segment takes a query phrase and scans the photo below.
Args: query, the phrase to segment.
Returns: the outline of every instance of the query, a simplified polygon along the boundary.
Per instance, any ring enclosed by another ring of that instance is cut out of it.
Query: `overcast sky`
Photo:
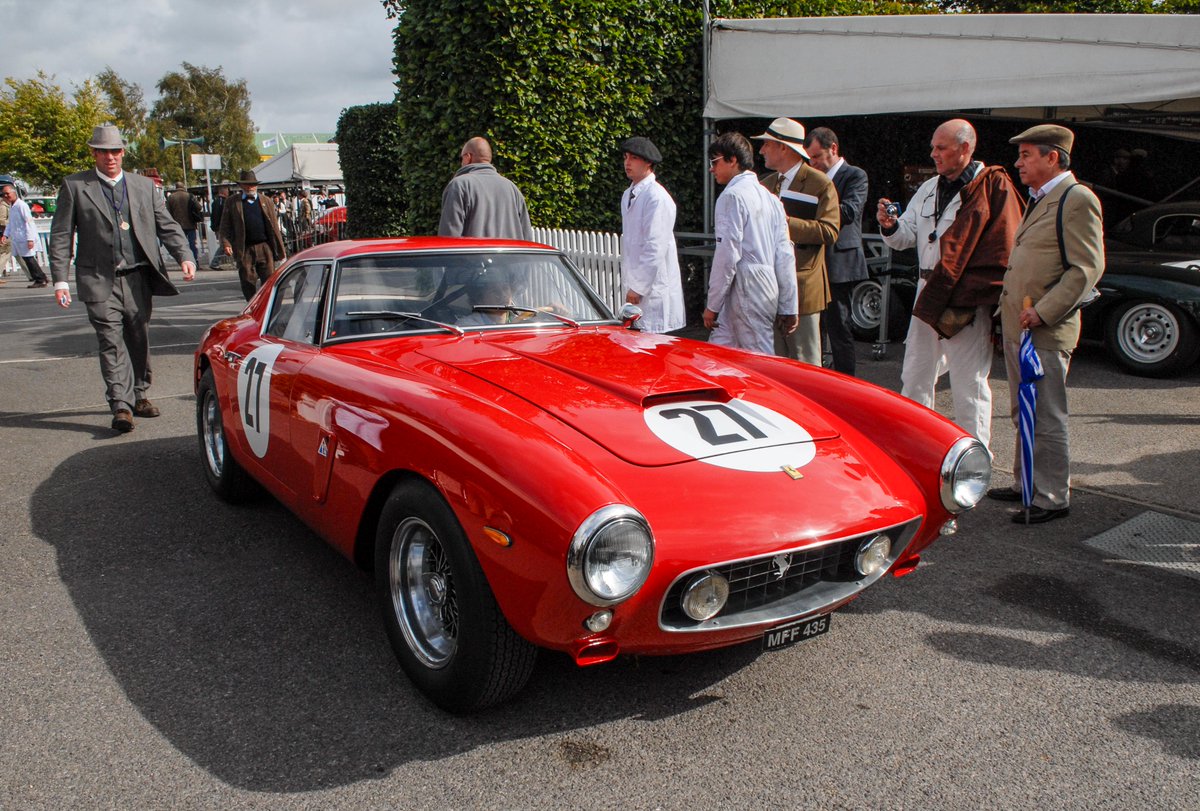
[[[141,85],[148,109],[158,97],[156,84],[165,73],[180,70],[183,62],[210,68],[222,67],[228,81],[246,80],[251,96],[251,117],[258,132],[333,132],[343,107],[391,100],[394,95],[391,33],[396,21],[387,18],[380,0],[122,0],[98,3],[93,0],[0,0],[0,19],[5,20],[6,42],[0,62],[0,78],[30,79],[41,69],[69,94],[74,86],[111,66],[122,79]]]

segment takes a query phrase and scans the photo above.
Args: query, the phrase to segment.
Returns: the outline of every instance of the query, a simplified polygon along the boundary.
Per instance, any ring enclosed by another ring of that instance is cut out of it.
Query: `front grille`
[[[819,609],[822,604],[833,604],[861,590],[883,574],[862,578],[854,568],[854,557],[862,541],[879,533],[873,532],[812,548],[803,548],[780,554],[729,562],[693,571],[677,579],[668,591],[662,605],[661,624],[666,630],[698,630],[770,621]],[[713,619],[700,623],[688,617],[681,609],[682,594],[696,575],[703,572],[714,572],[726,578],[730,591],[726,605]],[[889,565],[900,556],[920,524],[919,520],[883,531],[893,540]]]

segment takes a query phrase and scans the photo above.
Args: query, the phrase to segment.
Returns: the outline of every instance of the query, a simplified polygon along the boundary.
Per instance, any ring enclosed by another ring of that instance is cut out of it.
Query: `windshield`
[[[349,258],[339,263],[328,338],[418,332],[505,329],[533,326],[570,327],[579,323],[613,320],[612,315],[561,256],[550,252],[497,251],[382,254]]]

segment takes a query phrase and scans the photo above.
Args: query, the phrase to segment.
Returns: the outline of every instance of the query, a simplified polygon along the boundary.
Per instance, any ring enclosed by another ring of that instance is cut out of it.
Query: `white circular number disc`
[[[256,349],[244,358],[238,370],[237,383],[237,395],[242,429],[252,451],[259,459],[266,456],[270,435],[270,394],[273,365],[284,348],[279,345],[266,345]]]
[[[709,464],[729,469],[751,472],[778,472],[785,466],[799,468],[811,462],[816,455],[812,435],[791,419],[761,405],[739,400],[723,403],[704,401],[674,402],[651,407],[644,412],[644,419],[649,429],[664,442],[686,455]]]

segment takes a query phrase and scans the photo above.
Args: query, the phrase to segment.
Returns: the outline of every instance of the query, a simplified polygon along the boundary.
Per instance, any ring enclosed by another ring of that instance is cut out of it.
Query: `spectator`
[[[223,208],[230,193],[228,185],[222,184],[217,189],[217,196],[214,200],[211,208],[209,225],[216,241],[216,245],[209,266],[213,270],[219,269],[218,257],[223,253],[220,241],[220,230]]]
[[[29,282],[34,280],[28,269],[19,255],[14,255],[12,251],[12,244],[8,240],[0,239],[0,274],[7,275],[10,257],[25,271]],[[9,220],[10,204],[0,194],[0,235],[2,235]],[[15,184],[14,178],[7,175],[0,175],[0,187],[6,184]],[[0,284],[7,284],[7,279],[0,278]]]
[[[28,288],[43,288],[49,285],[48,279],[37,262],[36,253],[40,241],[30,208],[20,197],[14,182],[1,182],[0,187],[0,194],[10,208],[7,223],[0,241],[4,243],[6,247],[10,245],[13,253],[21,258],[31,279]]]
[[[682,283],[673,229],[676,217],[676,204],[664,187],[657,181],[654,169],[663,160],[660,152],[648,138],[634,136],[621,144],[625,172],[631,184],[623,193],[621,203],[622,229],[621,252],[621,270],[626,302],[639,306],[643,314],[639,324],[644,331],[662,333],[683,328],[686,324]]]
[[[461,167],[444,189],[438,234],[442,236],[462,236],[532,240],[532,229],[524,196],[516,185],[498,173],[492,164],[492,149],[487,140],[481,137],[475,137],[468,140],[460,150]]]
[[[795,331],[797,307],[795,257],[788,231],[787,219],[781,201],[761,185],[752,170],[753,156],[749,141],[739,133],[727,133],[718,137],[709,147],[710,169],[717,183],[726,186],[716,202],[714,224],[716,247],[712,262],[706,308],[703,315],[705,326],[711,330],[710,342],[765,354],[773,354],[775,330],[788,335]]]
[[[194,259],[198,264],[197,230],[199,222],[204,218],[199,202],[195,196],[190,193],[181,181],[175,184],[175,191],[168,196],[166,202],[167,209],[172,217],[182,228]]]
[[[1009,140],[1019,147],[1016,165],[1022,183],[1030,188],[1032,202],[1016,233],[1000,300],[1004,354],[1010,393],[1010,411],[1014,426],[1018,425],[1019,352],[1021,331],[1028,328],[1045,376],[1037,384],[1036,424],[1034,434],[1032,506],[1027,519],[1033,525],[1069,516],[1070,470],[1066,380],[1072,355],[1080,337],[1080,307],[1089,296],[1105,270],[1101,206],[1093,191],[1078,183],[1069,169],[1074,136],[1070,130],[1056,125],[1038,125]],[[988,491],[988,496],[1001,501],[1021,501],[1021,491],[999,486]],[[1021,482],[1022,460],[1018,451],[1014,464],[1014,480]],[[1019,512],[1012,521],[1024,524],[1026,516]],[[1024,298],[1030,298],[1032,306],[1025,306]]]
[[[990,443],[992,395],[988,379],[992,363],[992,318],[1013,238],[1021,217],[1018,195],[1003,167],[985,165],[972,159],[976,141],[975,130],[966,120],[954,119],[939,125],[931,140],[931,156],[938,174],[923,183],[899,218],[889,211],[890,199],[880,198],[876,214],[885,243],[896,250],[916,246],[919,262],[917,297],[907,335],[902,370],[902,395],[933,409],[936,382],[943,373],[949,373],[956,422],[986,446]]]
[[[276,210],[268,196],[258,194],[256,174],[252,171],[244,169],[239,176],[240,193],[229,197],[224,205],[220,230],[222,247],[226,255],[234,257],[239,273],[243,296],[249,302],[260,285],[273,274],[276,262],[284,257],[283,239]]]
[[[50,261],[57,303],[64,308],[71,306],[68,277],[74,245],[76,286],[98,338],[102,373],[107,387],[106,395],[113,414],[112,428],[123,433],[134,430],[134,417],[158,417],[159,409],[146,397],[151,381],[149,329],[153,295],[177,295],[162,263],[159,241],[181,265],[184,282],[194,279],[196,267],[187,255],[188,245],[181,228],[169,214],[151,179],[122,171],[124,141],[115,125],[97,125],[89,142],[95,169],[67,176],[60,191],[51,228]]]
[[[759,149],[767,168],[775,171],[761,180],[769,191],[782,199],[787,218],[789,237],[793,244],[794,268],[798,298],[798,327],[793,331],[776,330],[774,345],[776,354],[818,366],[822,365],[820,318],[832,298],[825,263],[825,247],[835,243],[838,235],[839,205],[834,185],[823,173],[807,165],[808,155],[804,147],[805,129],[798,121],[778,117],[766,131],[754,139],[762,141]]]
[[[825,246],[825,261],[830,282],[831,302],[822,315],[822,324],[828,336],[832,355],[832,369],[853,376],[856,370],[854,337],[852,331],[851,302],[853,291],[857,283],[869,277],[862,242],[861,222],[868,191],[868,175],[860,168],[849,164],[841,157],[838,137],[832,130],[823,127],[810,131],[803,146],[810,156],[811,166],[823,172],[833,182],[839,203],[840,221],[837,242]]]

